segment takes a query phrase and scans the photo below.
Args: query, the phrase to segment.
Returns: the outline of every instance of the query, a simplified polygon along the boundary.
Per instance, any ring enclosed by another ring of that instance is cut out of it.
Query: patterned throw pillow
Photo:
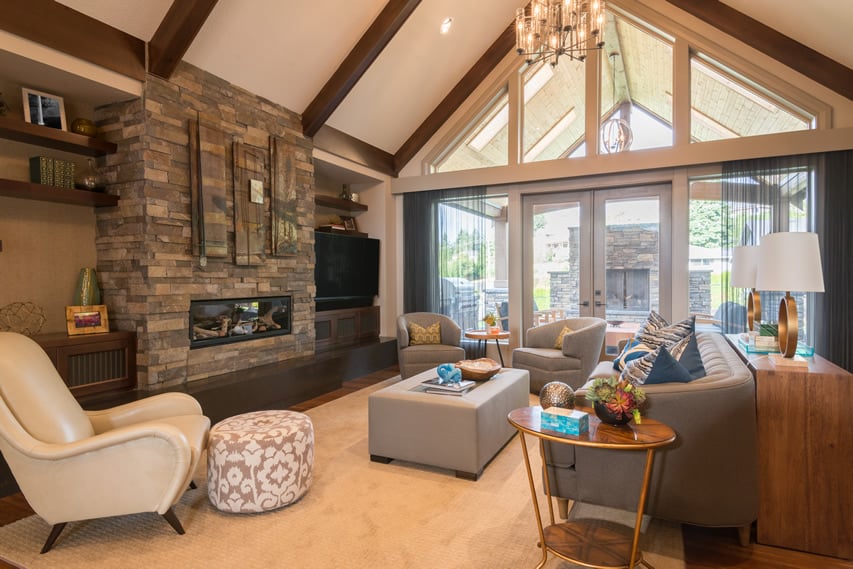
[[[564,326],[558,336],[555,342],[554,349],[562,349],[563,344],[563,340],[566,335],[574,331],[567,326]]]
[[[441,344],[441,331],[440,322],[437,321],[425,327],[419,325],[415,323],[410,323],[409,326],[410,345]]]
[[[695,317],[691,317],[674,324],[659,326],[661,322],[665,323],[666,321],[656,313],[653,310],[649,319],[645,325],[641,327],[635,335],[636,339],[645,344],[654,347],[665,346],[673,344],[684,338],[688,335],[694,332],[694,327]],[[653,322],[652,315],[656,316]]]
[[[636,384],[643,385],[677,382],[685,383],[691,381],[690,373],[670,353],[666,347],[660,346],[642,357],[629,362],[620,375],[620,379],[628,379]]]
[[[627,363],[633,360],[644,356],[655,349],[655,348],[642,343],[636,339],[630,339],[625,345],[621,353],[614,360],[613,364],[614,370],[623,371]]]

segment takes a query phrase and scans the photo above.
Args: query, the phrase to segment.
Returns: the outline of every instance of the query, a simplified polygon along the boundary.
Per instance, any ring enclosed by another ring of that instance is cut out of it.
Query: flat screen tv
[[[319,232],[315,232],[315,257],[316,311],[371,306],[379,290],[379,240],[365,237]]]

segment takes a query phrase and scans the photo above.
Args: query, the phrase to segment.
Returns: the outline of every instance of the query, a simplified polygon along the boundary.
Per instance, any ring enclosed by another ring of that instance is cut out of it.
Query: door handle
[[[595,306],[604,306],[605,304],[605,303],[600,301],[596,301],[595,304]]]
[[[590,302],[587,300],[586,300],[579,303],[580,306],[586,307],[590,306]]]

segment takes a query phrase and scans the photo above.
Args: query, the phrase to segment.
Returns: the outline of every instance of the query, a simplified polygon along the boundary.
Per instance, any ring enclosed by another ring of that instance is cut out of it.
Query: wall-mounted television
[[[366,237],[322,232],[315,232],[315,257],[316,311],[371,306],[379,290],[379,266],[380,244],[379,240]]]

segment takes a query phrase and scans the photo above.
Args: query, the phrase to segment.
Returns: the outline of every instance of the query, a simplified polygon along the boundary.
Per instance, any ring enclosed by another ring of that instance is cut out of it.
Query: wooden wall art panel
[[[270,143],[272,150],[272,183],[271,196],[272,254],[279,256],[297,255],[297,236],[298,232],[296,178],[296,169],[293,163],[293,153],[281,139],[272,136]]]
[[[227,257],[227,228],[226,171],[225,134],[196,120],[189,120],[190,158],[193,237],[193,252],[200,257],[201,264],[205,266],[207,257]]]
[[[261,265],[264,261],[264,250],[266,241],[265,210],[265,202],[266,188],[269,188],[269,149],[264,149],[234,141],[234,217],[235,239],[235,265]]]

